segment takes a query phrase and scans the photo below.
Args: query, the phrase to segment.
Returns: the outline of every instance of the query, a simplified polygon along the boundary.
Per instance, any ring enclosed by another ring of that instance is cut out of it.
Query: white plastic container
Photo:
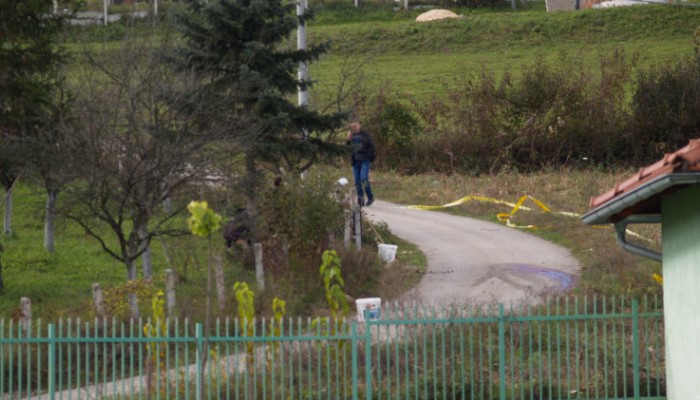
[[[394,262],[397,251],[398,246],[389,244],[378,244],[378,253],[381,260],[388,263]]]
[[[364,316],[366,311],[368,312],[368,316],[370,321],[379,320],[380,316],[381,298],[363,298],[359,299],[356,299],[356,303],[358,314],[358,322],[365,322]]]

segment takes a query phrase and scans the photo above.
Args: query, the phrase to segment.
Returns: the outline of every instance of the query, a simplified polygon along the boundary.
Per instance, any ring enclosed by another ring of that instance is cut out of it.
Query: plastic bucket
[[[388,263],[394,262],[398,246],[389,244],[378,244],[378,253],[381,260]]]
[[[358,314],[358,321],[362,323],[365,319],[365,311],[367,311],[368,318],[372,321],[379,320],[380,316],[381,298],[364,298],[360,299],[356,299],[356,303]]]

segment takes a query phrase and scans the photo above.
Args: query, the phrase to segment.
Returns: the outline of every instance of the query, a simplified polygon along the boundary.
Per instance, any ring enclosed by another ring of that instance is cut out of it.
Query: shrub
[[[424,102],[399,102],[391,99],[403,97],[382,86],[375,96],[364,96],[359,111],[369,123],[369,130],[376,133],[378,145],[378,166],[407,173],[439,172],[476,174],[509,171],[532,172],[545,168],[568,167],[628,167],[653,162],[664,152],[670,152],[684,145],[700,131],[700,55],[673,64],[640,72],[635,71],[636,57],[615,49],[609,54],[601,55],[598,70],[572,68],[573,62],[565,58],[553,63],[538,60],[523,66],[519,79],[507,74],[499,79],[489,71],[468,75],[449,85],[445,97],[436,97]]]
[[[659,158],[660,153],[673,151],[687,144],[690,138],[697,137],[700,130],[700,56],[697,55],[670,65],[665,65],[640,73],[636,81],[636,90],[633,97],[634,128],[629,139],[634,141],[635,146],[630,146],[632,161],[636,164],[643,164]]]
[[[272,243],[265,247],[275,246],[290,259],[298,260],[310,270],[316,271],[317,261],[325,249],[333,247],[331,241],[340,235],[344,222],[343,207],[335,195],[336,186],[333,178],[321,175],[312,175],[303,180],[297,176],[287,175],[287,183],[270,189],[260,197],[258,226],[261,231],[261,237],[269,238]]]

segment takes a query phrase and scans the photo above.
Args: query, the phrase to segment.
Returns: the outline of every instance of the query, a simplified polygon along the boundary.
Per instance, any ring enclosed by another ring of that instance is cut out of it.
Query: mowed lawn
[[[320,61],[312,65],[311,72],[318,98],[335,92],[344,72],[360,67],[364,86],[388,86],[402,93],[420,98],[444,93],[445,85],[475,74],[492,73],[498,78],[507,72],[517,77],[523,66],[543,62],[560,62],[574,72],[581,69],[596,71],[601,57],[620,49],[641,68],[657,66],[694,54],[693,33],[700,25],[700,7],[658,6],[654,5],[548,14],[544,8],[544,2],[534,2],[525,10],[456,10],[463,18],[423,23],[415,23],[416,11],[388,13],[384,20],[378,21],[375,13],[364,11],[366,20],[343,23],[336,21],[326,22],[323,9],[319,12],[317,25],[313,20],[308,26],[309,43],[330,42],[330,50]],[[362,18],[363,11],[350,12],[356,18]]]

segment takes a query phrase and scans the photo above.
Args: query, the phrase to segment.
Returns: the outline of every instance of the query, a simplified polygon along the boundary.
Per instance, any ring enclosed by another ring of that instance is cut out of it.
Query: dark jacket
[[[357,134],[353,135],[351,140],[346,143],[352,146],[352,162],[361,161],[374,161],[376,157],[376,150],[371,137],[366,131],[362,130]]]

